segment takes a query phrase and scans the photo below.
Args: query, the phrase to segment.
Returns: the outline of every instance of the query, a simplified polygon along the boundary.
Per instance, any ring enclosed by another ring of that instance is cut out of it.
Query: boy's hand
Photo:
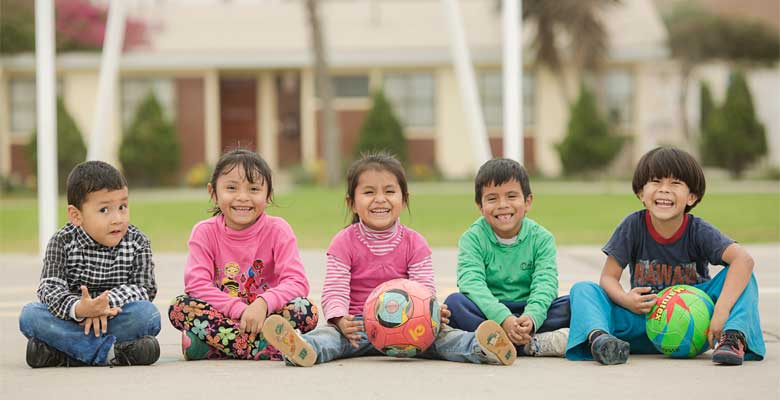
[[[355,317],[352,315],[348,315],[331,319],[331,323],[335,324],[339,330],[351,344],[355,348],[359,348],[358,341],[360,338],[359,332],[364,331],[364,327],[362,321],[355,321]]]
[[[519,321],[519,318],[513,315],[510,315],[503,321],[501,325],[504,330],[507,334],[512,342],[514,344],[518,345],[528,343],[530,340],[530,336],[524,334]]]
[[[109,308],[108,291],[105,291],[98,296],[94,298],[91,297],[86,286],[83,285],[80,287],[82,295],[80,300],[76,306],[75,313],[77,318],[88,318],[97,317],[106,313]]]
[[[518,317],[519,331],[522,336],[522,339],[520,343],[517,343],[523,345],[529,343],[532,337],[532,333],[534,332],[534,323],[532,318],[528,315],[525,314]]]
[[[623,306],[635,314],[645,314],[649,312],[655,303],[657,295],[649,292],[653,289],[649,287],[635,287],[625,294]]]
[[[105,314],[99,316],[93,317],[87,317],[82,321],[78,324],[84,327],[84,334],[87,335],[89,334],[90,330],[94,330],[94,335],[98,338],[101,334],[106,334],[108,327],[108,320],[112,318],[122,311],[121,308],[109,308]]]
[[[722,312],[716,307],[713,313],[708,331],[707,332],[707,336],[710,347],[714,349],[715,345],[715,342],[720,341],[721,335],[726,321],[728,317],[728,312]]]
[[[440,320],[442,325],[447,324],[449,324],[449,318],[451,315],[451,313],[446,304],[442,303],[440,305]]]
[[[239,327],[241,332],[252,334],[256,334],[260,332],[266,318],[268,309],[267,302],[261,297],[259,297],[249,305],[244,311],[241,316]]]

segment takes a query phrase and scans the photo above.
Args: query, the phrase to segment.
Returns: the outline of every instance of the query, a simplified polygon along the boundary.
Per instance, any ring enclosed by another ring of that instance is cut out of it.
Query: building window
[[[36,101],[37,97],[36,90],[36,82],[34,78],[22,78],[18,79],[11,79],[9,83],[10,117],[10,127],[13,137],[22,138],[28,137],[36,127]],[[56,92],[58,96],[62,96],[62,83],[58,80],[56,84]]]
[[[602,99],[608,120],[613,125],[623,127],[633,126],[634,78],[632,73],[626,70],[613,69],[605,73],[602,87],[603,93]]]
[[[152,92],[162,107],[164,117],[170,121],[175,121],[176,115],[174,82],[169,79],[123,79],[121,83],[121,105],[123,126],[125,130],[130,127],[143,100]]]
[[[365,75],[340,75],[332,77],[335,96],[339,98],[369,97],[369,78]]]
[[[384,92],[404,126],[409,127],[433,127],[435,122],[435,95],[434,78],[431,73],[389,73],[384,75]]]
[[[478,83],[482,108],[485,118],[486,125],[491,128],[501,128],[503,124],[503,73],[499,70],[489,70],[485,71],[481,71],[478,76]],[[528,128],[533,126],[535,122],[535,81],[533,73],[524,72],[522,89],[523,123],[524,127]]]

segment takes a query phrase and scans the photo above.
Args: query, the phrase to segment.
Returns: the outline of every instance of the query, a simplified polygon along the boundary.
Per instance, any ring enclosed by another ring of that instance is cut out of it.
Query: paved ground
[[[545,398],[623,399],[628,396],[653,397],[689,392],[696,398],[730,398],[779,399],[780,392],[780,244],[746,246],[757,261],[755,272],[759,282],[761,319],[768,350],[767,359],[762,362],[750,362],[739,368],[714,366],[709,352],[693,360],[669,360],[659,356],[632,356],[628,364],[606,367],[590,362],[569,362],[562,359],[520,359],[510,367],[484,366],[422,360],[405,360],[382,357],[343,360],[307,369],[285,367],[279,362],[244,362],[240,361],[184,362],[180,354],[179,333],[165,320],[159,337],[162,348],[162,359],[152,367],[113,368],[29,369],[24,362],[25,338],[18,332],[18,314],[23,304],[33,300],[40,268],[37,256],[0,254],[0,269],[3,279],[0,283],[0,399],[76,398],[80,399],[233,398],[237,397],[258,398],[354,398],[367,399],[400,397],[438,399],[485,398],[502,399],[536,397]],[[597,247],[564,247],[559,249],[561,292],[565,294],[575,281],[597,279],[603,259]],[[160,289],[157,303],[161,310],[166,310],[168,301],[182,290],[183,254],[159,254],[155,256]],[[455,249],[434,249],[434,261],[441,298],[455,290]],[[324,252],[311,250],[302,253],[313,290],[311,298],[319,302],[324,270]]]

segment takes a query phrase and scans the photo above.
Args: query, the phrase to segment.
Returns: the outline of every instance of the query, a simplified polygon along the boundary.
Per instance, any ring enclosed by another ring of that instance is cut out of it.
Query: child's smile
[[[209,186],[209,191],[224,216],[226,225],[230,228],[236,230],[241,230],[251,226],[264,211],[267,206],[267,186],[264,181],[249,182],[242,167],[236,166],[219,177],[216,182],[216,188]]]
[[[480,207],[480,212],[498,236],[502,238],[511,238],[517,235],[521,228],[523,219],[526,213],[530,210],[532,202],[532,195],[528,195],[526,200],[520,183],[514,180],[499,185],[492,185],[483,187],[482,199]]]
[[[355,192],[355,198],[351,200],[351,210],[358,215],[362,223],[374,230],[385,230],[391,227],[397,220],[402,210],[405,206],[402,193],[396,177],[391,173],[386,171],[368,170],[360,175]]]

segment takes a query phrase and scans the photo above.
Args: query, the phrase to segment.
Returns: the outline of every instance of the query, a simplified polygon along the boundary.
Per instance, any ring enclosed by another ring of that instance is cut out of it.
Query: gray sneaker
[[[563,328],[553,331],[535,334],[530,342],[524,346],[523,351],[525,355],[539,357],[563,357],[565,354],[569,333],[569,328]]]

